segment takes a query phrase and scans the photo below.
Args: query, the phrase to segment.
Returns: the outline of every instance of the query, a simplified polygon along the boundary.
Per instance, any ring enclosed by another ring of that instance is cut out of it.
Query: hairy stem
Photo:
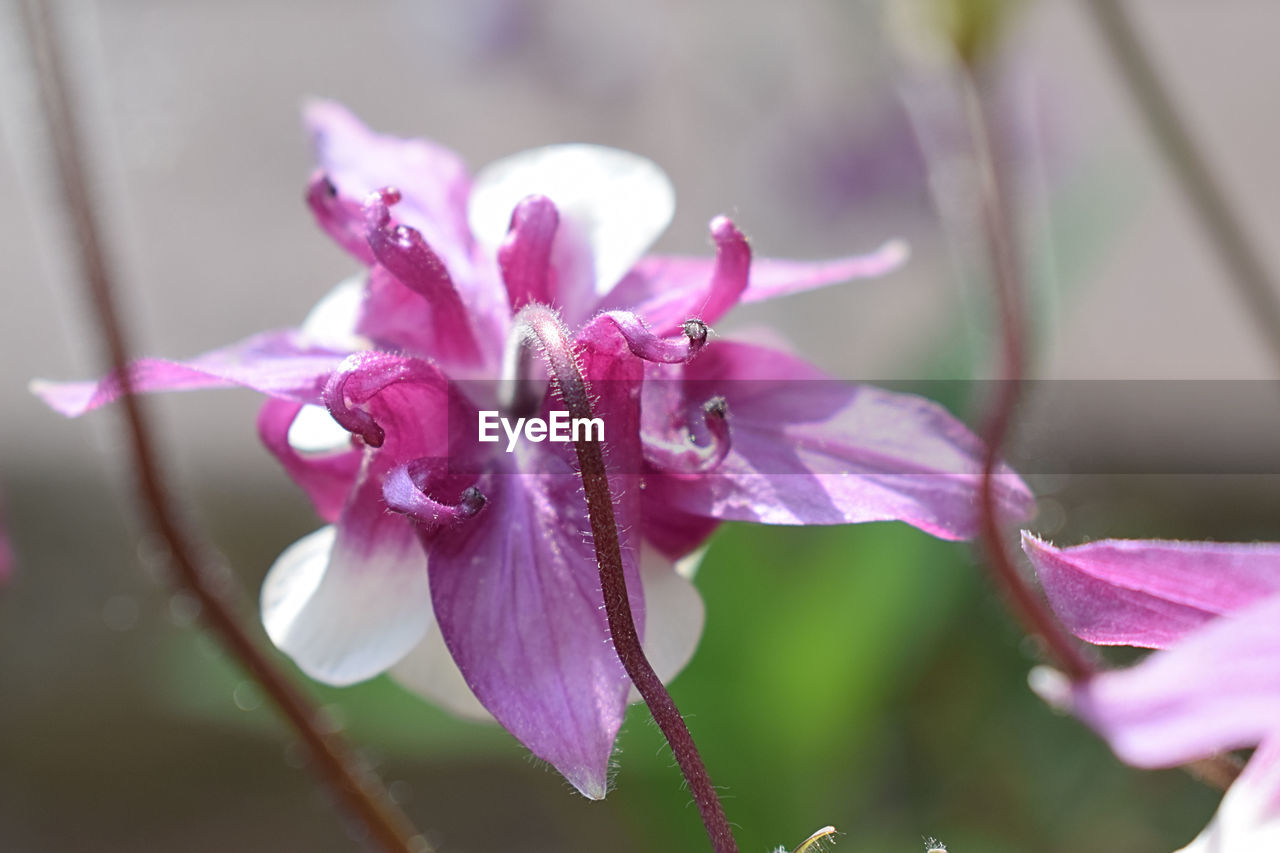
[[[601,444],[590,440],[574,442],[581,473],[609,628],[617,655],[667,740],[690,789],[715,853],[737,853],[738,848],[720,801],[692,737],[679,710],[645,656],[631,612],[611,494]],[[535,345],[546,358],[552,377],[572,418],[593,417],[589,391],[577,364],[569,334],[553,311],[539,304],[529,304],[516,317],[527,344]]]
[[[1250,238],[1193,139],[1186,123],[1179,114],[1134,28],[1121,0],[1088,0],[1087,5],[1100,34],[1142,115],[1152,138],[1180,185],[1204,230],[1210,239],[1237,292],[1270,350],[1276,364],[1280,366],[1280,296]]]
[[[132,392],[129,370],[130,350],[115,301],[115,288],[89,186],[54,20],[41,0],[23,0],[21,4],[23,23],[32,52],[65,207],[78,252],[79,271],[98,320],[106,360],[123,387],[121,399],[139,495],[152,526],[167,544],[176,570],[176,582],[199,601],[203,621],[228,652],[260,686],[305,745],[314,771],[363,826],[376,846],[392,853],[430,853],[425,840],[390,800],[377,777],[360,763],[353,751],[341,738],[321,728],[317,709],[258,648],[202,565],[200,550],[178,524],[154,448],[151,427],[139,399]]]

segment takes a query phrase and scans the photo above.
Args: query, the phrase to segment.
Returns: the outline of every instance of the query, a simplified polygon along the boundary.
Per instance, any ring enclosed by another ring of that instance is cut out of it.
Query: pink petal
[[[601,301],[601,308],[629,310],[641,316],[660,336],[677,332],[687,319],[696,318],[712,325],[736,304],[747,287],[751,268],[751,249],[744,235],[726,217],[718,217],[711,222],[711,233],[716,246],[715,259],[656,256],[644,257],[621,283]]]
[[[344,107],[334,101],[314,100],[305,105],[304,120],[318,165],[342,198],[359,203],[374,191],[391,185],[404,197],[396,216],[405,224],[419,231],[455,275],[464,276],[470,269],[473,244],[466,218],[466,206],[471,182],[464,162],[454,152],[424,140],[399,138],[373,132]]]
[[[775,524],[834,524],[899,519],[946,540],[969,538],[977,533],[977,504],[983,448],[979,440],[941,406],[922,398],[829,379],[813,367],[787,354],[742,344],[717,341],[684,369],[685,423],[691,425],[702,416],[702,405],[715,395],[726,398],[731,449],[720,467],[699,476],[653,475],[647,481],[645,511],[659,517],[669,509],[721,520],[744,520]],[[998,475],[998,497],[1004,514],[1024,519],[1035,505],[1029,490],[1012,471],[1004,467]],[[651,378],[646,384],[645,399],[662,390]]]
[[[1253,746],[1280,729],[1280,603],[1280,596],[1272,596],[1229,616],[1221,617],[1188,635],[1171,649],[1155,652],[1138,665],[1125,670],[1104,673],[1072,691],[1069,700],[1073,711],[1101,733],[1125,762],[1146,767],[1174,766],[1230,749]]]
[[[258,433],[265,446],[278,459],[292,479],[306,491],[320,517],[327,522],[336,521],[348,496],[356,481],[361,462],[361,452],[352,448],[349,439],[345,449],[319,453],[298,451],[289,440],[290,429],[303,408],[303,404],[282,400],[269,399],[260,411],[258,419]]]
[[[470,315],[446,265],[418,231],[406,225],[393,225],[389,206],[398,203],[401,197],[397,191],[383,190],[371,193],[365,204],[365,236],[376,261],[401,283],[421,297],[430,308],[427,347],[422,353],[448,361],[474,363],[480,356]]]
[[[653,255],[642,259],[631,273],[602,301],[602,307],[628,309],[640,314],[659,332],[671,331],[688,318],[696,316],[709,323],[715,323],[732,305],[716,304],[716,311],[708,310],[708,285],[715,272],[716,260],[709,258]],[[751,263],[749,279],[737,302],[753,303],[852,280],[882,276],[898,268],[907,258],[905,243],[892,241],[869,254],[820,261],[804,261],[758,258]]]
[[[430,563],[431,592],[443,637],[471,689],[487,710],[532,752],[551,763],[588,798],[604,797],[613,742],[622,721],[629,682],[609,641],[593,548],[580,531],[588,527],[577,476],[566,459],[559,473],[505,475],[480,486],[489,501],[472,521],[447,530],[432,539]],[[643,625],[634,546],[624,551],[636,620]]]
[[[242,386],[276,397],[306,403],[317,403],[327,378],[347,355],[315,345],[297,331],[263,333],[227,347],[209,352],[184,362],[140,358],[130,366],[130,385],[135,392],[173,391]],[[54,409],[67,416],[75,417],[116,400],[123,390],[119,377],[113,374],[97,382],[71,382],[63,383],[35,380],[30,385],[32,391]]]
[[[761,258],[753,264],[750,283],[742,298],[743,303],[758,302],[803,292],[833,284],[859,279],[880,277],[894,271],[903,265],[910,254],[905,241],[894,240],[867,254],[821,261],[801,261]]]
[[[554,288],[552,265],[552,252],[559,225],[559,216],[554,204],[544,196],[529,196],[520,202],[512,213],[507,237],[496,252],[512,311],[516,312],[530,302],[553,305]]]
[[[1023,534],[1023,549],[1031,561],[1057,615],[1075,635],[1095,644],[1166,648],[1218,615],[1234,612],[1280,590],[1280,545],[1138,540],[1106,540],[1060,549],[1028,533]]]
[[[476,484],[487,500],[482,510],[467,521],[423,532],[430,546],[430,582],[435,611],[445,642],[471,690],[489,712],[536,755],[550,762],[583,794],[597,800],[605,795],[612,745],[623,718],[630,684],[610,642],[593,545],[582,532],[590,528],[571,446],[543,444],[530,454],[499,455],[500,470],[491,469]],[[639,360],[606,348],[607,341],[584,342],[578,360],[595,393],[594,413],[606,420],[606,456],[633,616],[643,627],[645,610],[637,556],[638,542],[627,533],[637,528],[639,487],[634,473],[639,465],[637,397],[631,392],[642,376]]]

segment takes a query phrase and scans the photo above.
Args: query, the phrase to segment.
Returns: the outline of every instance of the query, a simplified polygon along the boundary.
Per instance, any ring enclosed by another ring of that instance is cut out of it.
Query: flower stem
[[[21,7],[24,28],[31,48],[65,207],[75,239],[81,276],[99,322],[107,361],[123,387],[121,398],[140,498],[157,533],[167,542],[176,571],[176,582],[199,601],[205,624],[260,686],[301,739],[309,753],[313,770],[364,826],[371,841],[390,853],[431,853],[423,837],[390,800],[377,777],[360,763],[352,749],[338,736],[322,729],[316,708],[256,645],[197,556],[202,551],[186,535],[172,510],[173,501],[165,487],[148,420],[139,399],[131,392],[130,350],[115,302],[115,289],[85,171],[85,166],[53,17],[41,0],[22,0]]]
[[[980,171],[983,225],[994,274],[1002,330],[1003,352],[1003,377],[983,435],[986,442],[980,500],[982,537],[989,561],[1029,633],[1043,639],[1047,651],[1057,667],[1073,681],[1082,681],[1097,673],[1099,668],[1082,652],[1024,580],[1008,555],[997,512],[994,477],[1024,376],[1025,352],[1021,278],[1014,250],[1013,232],[991,143],[990,126],[979,89],[971,68],[961,72],[961,86],[974,156]],[[1211,786],[1225,791],[1241,771],[1241,764],[1228,753],[1199,760],[1183,766],[1192,775]]]
[[[1023,578],[1008,553],[999,515],[995,484],[995,476],[1025,373],[1025,318],[1020,263],[1016,255],[1012,225],[992,145],[991,127],[973,70],[959,65],[959,83],[974,164],[977,168],[981,220],[993,278],[1002,342],[1001,378],[983,433],[985,448],[980,495],[981,535],[990,565],[1029,634],[1042,638],[1049,657],[1073,681],[1081,681],[1095,672],[1093,665]]]
[[[1177,180],[1210,239],[1237,292],[1268,346],[1276,364],[1280,366],[1280,296],[1250,238],[1192,138],[1186,123],[1179,114],[1138,36],[1121,0],[1088,0],[1087,4],[1099,32],[1145,121],[1151,136]]]
[[[715,853],[737,853],[738,848],[717,793],[680,711],[645,656],[632,615],[623,566],[621,550],[601,443],[586,440],[575,442],[610,633],[620,661],[670,745],[691,791]],[[591,397],[575,358],[569,334],[553,311],[537,303],[526,306],[515,321],[525,331],[526,343],[535,344],[546,359],[554,381],[572,418],[592,418]]]

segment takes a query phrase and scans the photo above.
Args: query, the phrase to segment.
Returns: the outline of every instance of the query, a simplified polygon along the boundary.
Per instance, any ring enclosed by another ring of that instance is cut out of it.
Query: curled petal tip
[[[539,194],[532,194],[523,198],[513,209],[508,230],[515,227],[518,223],[529,217],[537,215],[552,215],[558,219],[559,213],[553,201],[545,195]]]
[[[713,239],[717,242],[739,239],[743,238],[742,233],[727,216],[720,215],[712,219],[710,223],[710,228]]]

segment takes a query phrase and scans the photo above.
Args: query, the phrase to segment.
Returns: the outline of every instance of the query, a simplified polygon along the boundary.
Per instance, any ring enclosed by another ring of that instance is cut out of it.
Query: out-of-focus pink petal
[[[139,393],[244,386],[271,396],[306,403],[319,403],[322,389],[329,376],[348,354],[315,345],[298,331],[265,332],[227,347],[209,352],[184,362],[140,358],[130,366],[129,380],[132,389]],[[123,390],[119,375],[112,374],[97,382],[52,382],[36,379],[30,386],[32,391],[54,409],[67,416],[75,417],[118,399]]]
[[[1120,759],[1142,767],[1174,766],[1226,750],[1254,746],[1278,730],[1280,707],[1280,596],[1273,596],[1228,616],[1221,617],[1190,633],[1174,647],[1154,653],[1133,668],[1103,673],[1072,689],[1068,698],[1071,709],[1106,738]]]
[[[713,278],[718,260],[710,258],[652,255],[641,260],[634,269],[602,302],[602,307],[629,309],[642,316],[660,333],[672,330],[689,317],[697,317],[714,324],[735,302],[751,303],[793,294],[846,281],[881,276],[899,268],[908,255],[903,241],[891,241],[870,254],[817,261],[758,258],[751,262],[749,279],[739,297],[725,306],[708,302],[708,284]]]
[[[666,506],[686,513],[724,520],[744,520],[775,524],[834,524],[899,519],[943,539],[966,539],[977,533],[979,484],[983,449],[980,440],[940,405],[922,398],[829,379],[812,366],[784,353],[738,343],[718,342],[684,368],[685,423],[691,427],[703,416],[703,405],[714,396],[726,399],[731,450],[717,469],[692,477],[656,473],[648,478],[644,500],[659,515]],[[1026,518],[1035,506],[1031,493],[1016,474],[1003,466],[996,477],[1001,512],[1011,518]],[[662,389],[646,382],[645,397]]]
[[[361,453],[351,446],[349,433],[345,448],[308,452],[297,448],[290,440],[290,430],[305,407],[293,401],[268,399],[260,411],[258,421],[259,436],[267,448],[280,462],[290,477],[306,491],[321,518],[331,523],[337,520],[346,499],[356,481],[361,462]]]
[[[1257,749],[1244,770],[1229,789],[1212,821],[1196,839],[1178,853],[1257,853],[1261,851],[1280,850],[1280,737],[1273,735]]]
[[[1060,549],[1024,531],[1022,544],[1056,613],[1073,634],[1095,644],[1165,648],[1217,616],[1234,612],[1280,590],[1280,545],[1137,540],[1106,540]]]

